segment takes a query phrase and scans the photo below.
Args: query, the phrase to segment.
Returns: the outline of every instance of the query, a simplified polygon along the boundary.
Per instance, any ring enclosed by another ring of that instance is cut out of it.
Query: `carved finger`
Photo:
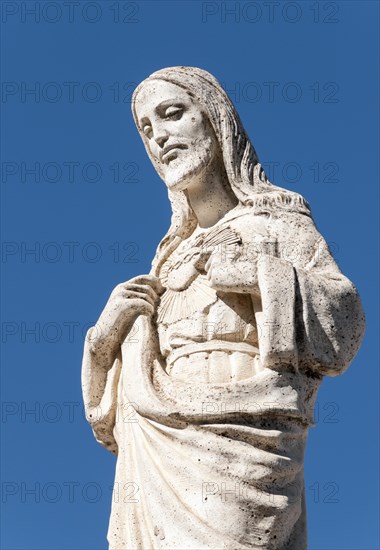
[[[130,299],[137,299],[135,298],[141,299],[145,301],[154,307],[155,303],[155,300],[150,297],[149,295],[135,291],[129,290],[125,290],[123,294],[123,298]]]
[[[139,284],[148,285],[152,287],[159,294],[160,294],[165,290],[160,280],[156,277],[152,275],[143,275],[135,277],[129,281],[128,280],[128,284]]]
[[[135,291],[140,293],[149,295],[153,300],[157,300],[158,299],[158,295],[157,293],[151,286],[147,285],[131,284],[130,283],[125,286],[125,291]]]

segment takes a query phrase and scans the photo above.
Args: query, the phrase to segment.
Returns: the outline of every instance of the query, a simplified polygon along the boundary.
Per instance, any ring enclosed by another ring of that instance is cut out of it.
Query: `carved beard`
[[[204,170],[211,162],[214,156],[213,141],[211,137],[193,142],[188,149],[179,151],[178,156],[174,159],[164,168],[162,176],[168,188],[173,191],[182,191],[189,187],[193,179],[201,174]]]

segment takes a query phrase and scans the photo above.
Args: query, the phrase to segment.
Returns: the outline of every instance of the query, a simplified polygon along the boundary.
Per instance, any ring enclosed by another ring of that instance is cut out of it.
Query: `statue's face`
[[[148,81],[137,94],[135,105],[139,131],[150,152],[156,163],[156,168],[170,190],[185,190],[195,181],[199,181],[198,177],[216,156],[219,150],[219,145],[208,118],[201,108],[183,88],[169,82],[158,80]]]

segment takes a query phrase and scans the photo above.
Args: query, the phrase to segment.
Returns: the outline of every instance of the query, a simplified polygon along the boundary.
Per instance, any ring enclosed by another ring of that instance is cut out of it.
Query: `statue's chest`
[[[199,262],[201,255],[201,250],[195,247],[182,246],[180,250],[176,250],[163,267],[161,274],[161,279],[166,288],[174,291],[181,292],[187,289],[195,279],[197,277],[201,274],[199,266]]]
[[[198,312],[200,313],[217,300],[217,292],[210,286],[204,270],[204,265],[208,258],[218,246],[228,246],[240,242],[240,236],[228,226],[216,228],[206,233],[201,234],[182,242],[166,261],[163,265],[160,272],[160,278],[166,290],[162,296],[158,308],[158,321],[167,324],[189,317]]]

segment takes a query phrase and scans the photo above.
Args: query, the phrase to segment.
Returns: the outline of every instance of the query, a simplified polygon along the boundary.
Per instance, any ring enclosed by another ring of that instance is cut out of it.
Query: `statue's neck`
[[[231,190],[225,170],[220,169],[220,163],[216,163],[207,167],[205,171],[197,178],[193,182],[185,191],[187,197],[190,205],[198,221],[198,228],[207,228],[211,227],[226,215],[232,209],[238,204],[238,200]]]

